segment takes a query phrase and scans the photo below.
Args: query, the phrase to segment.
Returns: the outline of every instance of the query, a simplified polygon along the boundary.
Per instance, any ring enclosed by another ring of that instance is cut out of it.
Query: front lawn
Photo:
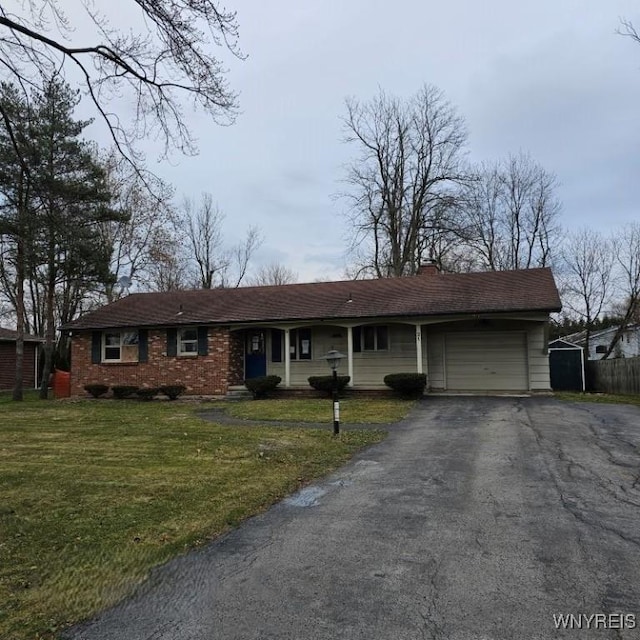
[[[80,401],[11,403],[2,398],[0,405],[0,637],[15,640],[53,637],[56,631],[124,598],[147,574],[149,568],[213,538],[253,514],[258,513],[302,485],[341,465],[356,451],[385,437],[382,431],[351,431],[334,438],[328,430],[267,428],[241,429],[206,423],[193,413],[202,407],[168,402],[147,403],[134,401]],[[249,403],[267,410],[270,402]]]
[[[224,408],[231,417],[252,420],[272,420],[310,422],[332,422],[332,404],[330,398],[278,399],[254,401],[250,400],[244,401],[219,403],[217,406]],[[352,424],[386,424],[400,421],[409,411],[416,401],[391,398],[346,398],[340,400],[341,422]]]
[[[607,394],[603,393],[589,393],[567,392],[555,392],[554,397],[564,401],[581,402],[606,403],[613,404],[630,404],[640,406],[640,396],[636,395]]]

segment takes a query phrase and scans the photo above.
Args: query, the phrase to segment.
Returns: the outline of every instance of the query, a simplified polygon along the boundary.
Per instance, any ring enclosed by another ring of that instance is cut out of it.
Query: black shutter
[[[358,327],[353,327],[352,332],[353,348],[353,352],[361,352],[361,326],[356,326]]]
[[[198,341],[198,356],[204,356],[208,355],[208,327],[198,327],[197,331]]]
[[[93,364],[97,364],[101,363],[102,349],[102,332],[98,331],[94,331],[92,334],[91,359]]]
[[[141,363],[146,363],[148,360],[148,329],[140,329],[138,332],[138,347],[139,351],[138,356],[138,361]]]
[[[166,335],[167,341],[166,350],[167,356],[175,357],[177,354],[177,329],[166,329]]]
[[[278,329],[271,329],[271,358],[272,362],[282,362],[282,341],[283,331]]]

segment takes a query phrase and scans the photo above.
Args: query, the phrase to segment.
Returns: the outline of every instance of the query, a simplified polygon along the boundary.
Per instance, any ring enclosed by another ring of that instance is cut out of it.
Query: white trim
[[[127,328],[119,328],[117,329],[112,329],[102,330],[101,335],[101,363],[135,363],[139,362],[139,329]],[[136,360],[122,360],[122,352],[123,346],[132,346],[130,345],[123,345],[123,335],[127,333],[135,333],[137,337],[136,347],[138,347],[138,352]],[[120,357],[117,359],[110,358],[108,359],[105,357],[107,348],[117,348],[113,345],[106,346],[106,333],[116,334],[119,334],[120,338],[120,342],[118,347],[120,351]]]
[[[178,327],[177,331],[176,342],[176,357],[191,357],[198,356],[198,330],[197,326],[188,326],[184,327]],[[182,335],[183,331],[196,331],[196,336],[195,340],[188,340],[187,342],[191,344],[195,344],[195,351],[185,351],[181,350],[181,346],[183,342]]]
[[[583,394],[586,390],[586,377],[585,364],[584,353],[584,349],[580,349],[581,353],[582,376],[582,384]]]

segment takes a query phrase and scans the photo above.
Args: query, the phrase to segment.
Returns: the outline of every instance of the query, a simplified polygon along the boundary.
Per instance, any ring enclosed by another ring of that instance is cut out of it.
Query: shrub
[[[123,399],[128,397],[132,395],[138,391],[139,387],[131,385],[117,385],[112,387],[112,391],[115,398],[119,399]]]
[[[84,386],[84,390],[88,392],[92,397],[97,398],[106,394],[109,390],[109,386],[104,384],[96,383],[91,383]]]
[[[267,397],[277,386],[281,381],[281,377],[273,375],[268,375],[245,380],[244,383],[247,388],[253,395],[254,399],[262,399]]]
[[[416,397],[423,394],[426,386],[427,379],[426,374],[410,373],[399,373],[386,375],[383,382],[398,394],[404,397]]]
[[[316,390],[327,392],[330,397],[332,395],[333,383],[333,375],[326,375],[324,376],[312,376],[308,378],[309,385]],[[342,394],[344,390],[347,386],[350,380],[350,376],[337,376],[337,385],[338,395]]]
[[[160,388],[146,387],[138,388],[136,392],[136,395],[143,400],[152,400],[160,392]]]
[[[169,400],[175,400],[186,391],[186,386],[182,385],[165,385],[160,388],[160,392],[169,398]]]

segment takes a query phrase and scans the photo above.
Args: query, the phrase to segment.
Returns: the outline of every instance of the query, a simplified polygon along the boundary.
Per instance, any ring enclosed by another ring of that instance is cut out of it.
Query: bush
[[[398,394],[404,397],[417,397],[423,394],[426,387],[427,378],[426,374],[410,373],[399,373],[386,375],[383,382]]]
[[[186,391],[186,386],[182,385],[165,385],[160,388],[160,392],[169,398],[169,400],[175,400]]]
[[[115,398],[119,399],[123,399],[128,397],[132,395],[138,391],[139,387],[131,385],[117,385],[112,387],[112,391]]]
[[[136,392],[137,396],[143,400],[152,400],[155,396],[159,394],[160,390],[159,388],[145,387],[141,387]]]
[[[245,380],[244,383],[247,388],[253,395],[254,399],[262,399],[267,397],[277,386],[281,381],[281,377],[273,375],[268,375]]]
[[[104,384],[96,383],[92,383],[84,386],[84,390],[88,392],[92,397],[97,398],[106,394],[109,390],[109,386]]]
[[[330,398],[332,394],[333,384],[333,375],[326,375],[324,376],[312,376],[308,378],[309,385],[313,388],[319,391],[323,391],[328,393]],[[344,390],[347,386],[350,380],[350,376],[337,376],[338,395],[342,394]]]

